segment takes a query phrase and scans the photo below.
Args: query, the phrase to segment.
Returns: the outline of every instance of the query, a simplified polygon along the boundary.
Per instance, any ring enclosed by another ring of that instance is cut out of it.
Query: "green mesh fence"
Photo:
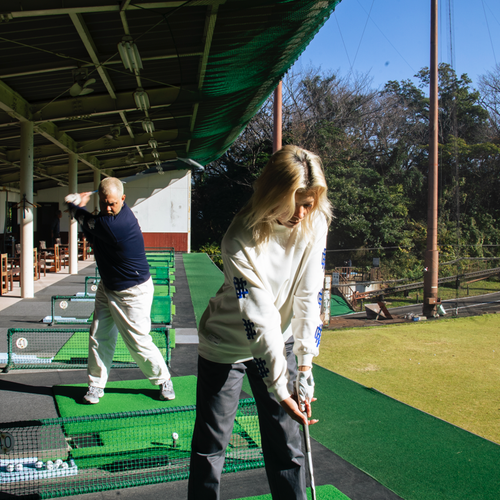
[[[32,495],[39,498],[49,498],[87,493],[184,479],[188,478],[191,441],[195,418],[195,406],[187,406],[135,412],[105,414],[71,418],[61,418],[0,424],[0,433],[2,452],[0,463],[0,493],[8,498]],[[253,398],[240,401],[230,442],[226,452],[223,472],[227,473],[260,467],[264,466],[256,406]]]
[[[44,318],[42,322],[52,325],[60,324],[73,325],[91,325],[95,304],[95,295],[77,296],[51,296],[51,315]],[[171,296],[172,287],[168,283],[155,285],[155,292],[151,312],[151,320],[153,324],[171,325],[172,321],[173,308]]]
[[[84,292],[85,296],[91,295],[95,295],[100,279],[99,277],[86,276],[85,279],[85,287]]]
[[[44,368],[51,369],[64,369],[87,368],[88,358],[89,329],[47,329],[9,329],[7,333],[8,353],[8,361],[3,371],[7,372],[11,369],[40,369]],[[111,367],[118,368],[122,367],[131,368],[138,367],[119,334]],[[170,364],[170,347],[169,328],[157,328],[151,330],[150,334],[155,344],[159,349],[167,364]]]
[[[45,318],[44,319],[44,323],[57,324],[80,324],[85,325],[91,323],[95,305],[95,296],[85,294],[85,296],[51,296],[51,315]]]

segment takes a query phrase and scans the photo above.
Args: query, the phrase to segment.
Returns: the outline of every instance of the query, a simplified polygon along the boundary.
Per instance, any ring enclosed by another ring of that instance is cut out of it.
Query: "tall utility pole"
[[[273,111],[273,153],[281,149],[282,147],[282,82],[280,81],[274,92]]]
[[[430,93],[429,146],[428,200],[427,245],[425,257],[423,314],[427,317],[433,317],[437,315],[438,300],[438,278],[439,256],[437,248],[438,220],[438,21],[438,0],[431,0],[431,43],[430,66]]]

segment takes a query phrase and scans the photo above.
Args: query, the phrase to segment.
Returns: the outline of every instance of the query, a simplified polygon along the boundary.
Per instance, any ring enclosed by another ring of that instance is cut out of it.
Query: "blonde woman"
[[[225,282],[215,297],[211,299],[199,325],[197,412],[193,438],[188,499],[219,499],[220,479],[226,448],[230,438],[244,375],[248,376],[257,406],[267,475],[273,499],[306,499],[305,473],[299,426],[313,424],[317,420],[310,420],[314,385],[311,371],[313,358],[318,352],[322,326],[320,310],[323,283],[326,235],[332,215],[320,159],[314,154],[296,146],[285,146],[271,157],[254,186],[254,194],[245,208],[235,217],[222,241]],[[301,397],[305,404],[307,418],[299,409],[294,387],[298,375]]]

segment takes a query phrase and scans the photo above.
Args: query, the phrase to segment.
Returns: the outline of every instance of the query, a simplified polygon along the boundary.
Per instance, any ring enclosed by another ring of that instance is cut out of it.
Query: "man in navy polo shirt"
[[[113,359],[118,333],[120,333],[130,353],[143,373],[153,385],[160,385],[160,400],[171,400],[176,397],[168,368],[159,350],[150,337],[151,321],[150,317],[154,288],[146,257],[143,237],[138,221],[125,202],[125,196],[122,182],[116,178],[109,177],[102,180],[98,189],[100,210],[99,215],[93,215],[83,208],[90,200],[91,192],[69,195],[65,199],[72,217],[76,218],[93,248],[101,278],[96,294],[94,315],[90,331],[88,369],[89,389],[84,398],[85,403],[96,404],[103,395]]]

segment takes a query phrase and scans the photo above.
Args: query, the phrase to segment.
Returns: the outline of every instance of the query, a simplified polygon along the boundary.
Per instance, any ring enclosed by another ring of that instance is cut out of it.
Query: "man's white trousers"
[[[153,342],[150,334],[151,324],[150,317],[154,291],[154,286],[151,278],[146,282],[121,291],[114,291],[106,288],[101,279],[96,294],[94,316],[90,331],[88,369],[89,385],[104,389],[108,378],[119,332],[133,359],[153,385],[159,385],[171,378],[164,359],[157,347]]]

